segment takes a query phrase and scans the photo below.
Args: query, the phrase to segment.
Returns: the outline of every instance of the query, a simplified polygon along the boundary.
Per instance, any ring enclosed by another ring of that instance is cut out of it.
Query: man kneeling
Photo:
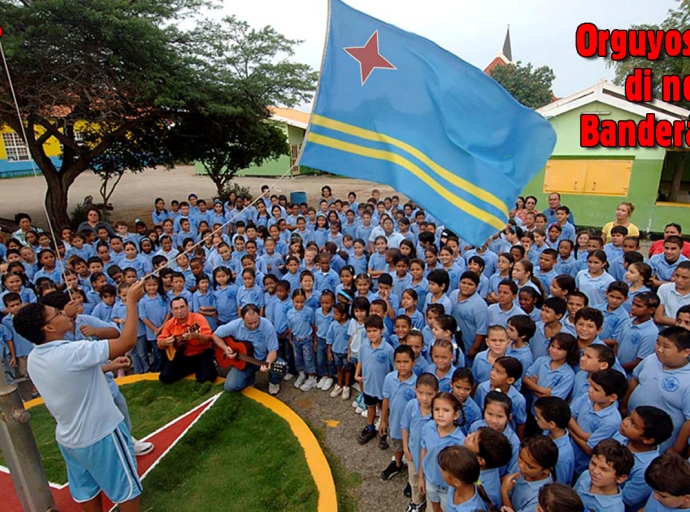
[[[158,348],[163,352],[170,348],[178,347],[172,359],[163,357],[163,367],[159,377],[160,382],[173,383],[195,372],[197,382],[213,382],[216,377],[216,370],[214,364],[214,354],[212,342],[212,332],[206,318],[201,314],[190,312],[187,300],[183,297],[178,297],[172,300],[171,307],[173,317],[165,323],[157,339]]]

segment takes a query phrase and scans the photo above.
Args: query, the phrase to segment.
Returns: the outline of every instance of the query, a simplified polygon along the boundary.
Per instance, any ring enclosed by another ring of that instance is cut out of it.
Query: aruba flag
[[[537,113],[519,103],[491,77],[428,40],[357,11],[339,0],[330,0],[329,28],[317,95],[300,161],[302,165],[336,174],[388,184],[409,197],[453,231],[474,245],[481,246],[487,238],[505,227],[516,198],[532,178],[544,167],[555,145],[556,135],[549,122]]]

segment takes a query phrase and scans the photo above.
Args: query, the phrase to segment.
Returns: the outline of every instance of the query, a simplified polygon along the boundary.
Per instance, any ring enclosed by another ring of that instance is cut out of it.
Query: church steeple
[[[512,62],[512,54],[510,36],[510,25],[508,25],[507,30],[506,36],[504,42],[502,50],[503,55],[506,57],[508,61]]]

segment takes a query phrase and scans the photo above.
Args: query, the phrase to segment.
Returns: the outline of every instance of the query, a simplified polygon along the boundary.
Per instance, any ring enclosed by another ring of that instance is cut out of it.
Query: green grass
[[[183,380],[171,385],[165,385],[157,381],[145,381],[123,386],[121,390],[127,400],[135,437],[142,437],[153,432],[216,393],[223,390],[221,386],[213,387],[210,383],[200,384],[194,381]],[[44,405],[31,408],[31,425],[49,481],[60,484],[67,482],[66,468],[55,439],[55,429],[56,423]],[[0,452],[0,465],[6,465],[3,456]]]
[[[144,481],[145,490],[141,502],[142,510],[161,512],[174,511],[178,512],[208,510],[241,511],[316,511],[318,494],[299,443],[290,430],[287,422],[261,405],[239,394],[223,394],[216,403],[187,434],[184,441],[176,445]]]

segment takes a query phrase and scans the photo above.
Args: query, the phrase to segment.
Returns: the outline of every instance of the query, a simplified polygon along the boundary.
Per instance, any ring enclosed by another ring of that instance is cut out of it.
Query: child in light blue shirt
[[[590,378],[590,384],[588,395],[581,395],[571,403],[572,418],[569,427],[575,459],[575,474],[578,475],[585,471],[593,449],[600,441],[610,438],[618,429],[622,418],[618,410],[618,400],[625,396],[628,385],[626,377],[621,373],[611,368],[593,373]]]
[[[656,407],[650,406],[639,406],[626,418],[622,422],[618,431],[613,438],[629,449],[634,458],[634,466],[627,479],[621,486],[623,490],[623,499],[627,512],[636,512],[643,508],[652,493],[652,489],[647,484],[644,477],[645,471],[652,461],[660,455],[658,446],[670,438],[673,432],[673,423],[668,413]]]
[[[571,418],[571,412],[568,403],[562,398],[547,396],[537,399],[534,404],[535,418],[538,427],[542,430],[544,435],[548,435],[558,448],[558,461],[555,468],[557,481],[571,486],[574,470],[574,455],[569,434],[567,428]]]
[[[624,512],[625,508],[619,485],[624,483],[633,468],[634,462],[633,456],[627,448],[614,439],[605,438],[592,449],[592,457],[588,465],[589,469],[583,472],[575,484],[574,489],[582,499],[586,510],[614,512]],[[596,473],[598,477],[595,484],[592,478],[591,473]]]
[[[645,512],[669,512],[681,510],[687,510],[690,506],[690,462],[670,451],[652,461],[645,473],[645,480],[647,484],[654,492],[650,497],[645,507]]]

